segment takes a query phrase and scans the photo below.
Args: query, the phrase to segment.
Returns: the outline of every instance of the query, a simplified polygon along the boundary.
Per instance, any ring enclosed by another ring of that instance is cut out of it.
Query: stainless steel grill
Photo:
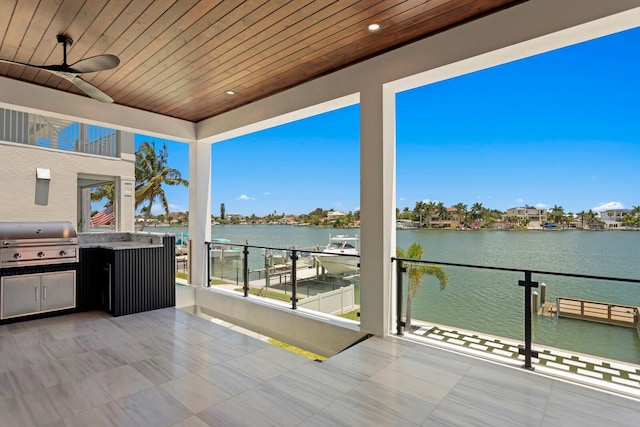
[[[0,222],[0,269],[19,267],[61,264],[70,263],[77,263],[79,259],[78,241],[76,232],[71,222],[63,221],[55,221],[51,222]]]

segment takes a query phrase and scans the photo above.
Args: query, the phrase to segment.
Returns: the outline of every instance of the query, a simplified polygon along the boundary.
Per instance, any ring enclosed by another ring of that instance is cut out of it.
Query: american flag
[[[113,206],[108,206],[103,210],[91,217],[91,226],[94,227],[105,225],[113,221],[114,219]]]

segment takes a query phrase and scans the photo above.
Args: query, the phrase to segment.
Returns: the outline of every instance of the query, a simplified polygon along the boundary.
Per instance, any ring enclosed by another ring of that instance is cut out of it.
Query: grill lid
[[[17,241],[45,240],[54,239],[76,239],[77,235],[74,227],[72,223],[68,221],[53,221],[49,222],[0,222],[0,241],[5,246]]]

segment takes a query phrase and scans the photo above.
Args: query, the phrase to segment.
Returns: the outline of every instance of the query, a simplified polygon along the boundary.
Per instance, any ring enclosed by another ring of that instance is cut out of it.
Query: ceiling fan
[[[87,82],[78,75],[82,74],[107,70],[117,67],[120,62],[119,58],[115,55],[105,54],[83,59],[70,65],[67,64],[67,46],[73,45],[73,40],[65,35],[56,35],[57,40],[63,47],[63,63],[60,65],[36,65],[28,64],[16,61],[0,59],[1,62],[38,68],[54,74],[67,80],[89,96],[99,101],[108,103],[113,102],[113,99],[96,87]]]

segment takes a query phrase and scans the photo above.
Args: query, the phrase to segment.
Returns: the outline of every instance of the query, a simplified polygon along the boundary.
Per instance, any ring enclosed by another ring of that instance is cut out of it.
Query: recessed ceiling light
[[[381,29],[381,25],[378,23],[372,23],[367,26],[367,30],[370,32],[376,32],[380,30]]]
[[[235,91],[231,90],[227,90],[225,93],[229,95],[235,95],[236,93]]]

